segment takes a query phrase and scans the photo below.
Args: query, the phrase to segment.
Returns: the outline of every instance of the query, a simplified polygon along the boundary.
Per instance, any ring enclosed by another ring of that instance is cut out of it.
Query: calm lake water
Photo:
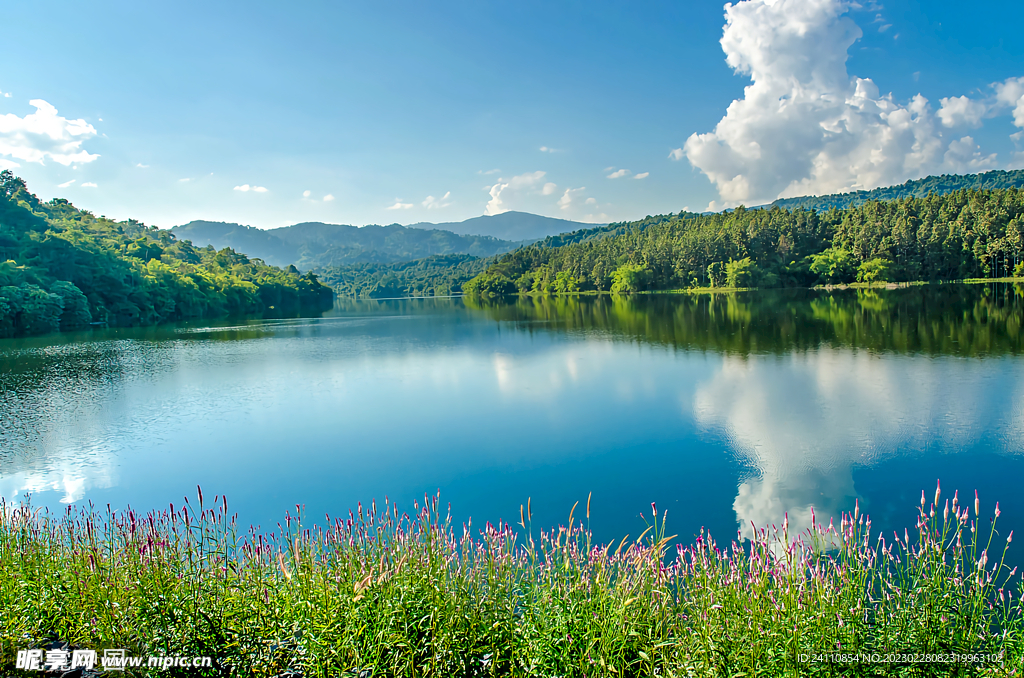
[[[825,521],[859,500],[878,528],[911,530],[922,488],[930,498],[940,477],[946,496],[980,494],[988,512],[999,499],[1005,528],[1024,529],[1024,290],[1015,286],[946,285],[882,291],[793,291],[711,295],[524,299],[484,304],[456,299],[341,302],[322,318],[165,326],[0,341],[0,495],[11,501],[30,491],[33,503],[58,508],[69,501],[145,509],[179,505],[185,496],[225,494],[240,520],[272,530],[299,503],[313,522],[387,496],[412,512],[412,501],[439,490],[458,521],[518,521],[520,505],[532,496],[535,527],[564,522],[573,504],[593,493],[592,528],[603,542],[642,532],[651,501],[669,510],[669,528],[687,540],[704,526],[726,542],[743,526],[781,523],[786,512],[798,527],[807,526],[812,506]]]

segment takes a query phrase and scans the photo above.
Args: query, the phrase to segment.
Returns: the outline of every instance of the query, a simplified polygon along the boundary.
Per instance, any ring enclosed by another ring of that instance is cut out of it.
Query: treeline
[[[465,254],[445,254],[400,263],[366,263],[347,266],[322,268],[314,271],[323,282],[333,287],[340,297],[388,298],[418,296],[447,296],[461,293],[463,284],[486,269],[494,261]]]
[[[7,170],[0,172],[0,337],[23,336],[85,327],[90,324],[139,325],[188,319],[250,314],[282,316],[321,311],[330,307],[334,294],[312,274],[302,275],[293,267],[283,271],[229,249],[195,248],[189,241],[176,239],[171,233],[133,221],[117,222],[77,208],[63,198],[43,203],[27,189],[24,181]]]
[[[555,247],[528,246],[500,257],[492,267],[463,286],[465,293],[487,295],[537,292],[567,293],[592,290],[622,292],[700,287],[779,287],[866,282],[932,281],[1007,276],[1024,272],[1024,189],[962,190],[945,195],[877,202],[840,210],[737,209],[727,213],[699,216],[683,213],[621,225],[619,234]]]
[[[995,170],[978,174],[929,176],[923,179],[908,181],[900,185],[879,188],[871,190],[821,196],[809,196],[777,199],[771,205],[787,209],[803,209],[826,210],[834,208],[841,209],[858,206],[871,201],[887,201],[903,199],[910,197],[923,198],[929,195],[943,195],[959,190],[989,190],[1024,187],[1024,170],[1005,171]]]

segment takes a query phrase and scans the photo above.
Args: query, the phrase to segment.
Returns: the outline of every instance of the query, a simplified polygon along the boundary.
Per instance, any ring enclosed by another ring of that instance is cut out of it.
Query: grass
[[[127,648],[137,653],[213,656],[211,675],[394,676],[563,676],[1018,675],[1024,656],[1020,578],[1004,564],[1013,537],[996,533],[998,509],[982,516],[979,501],[964,507],[956,496],[941,505],[938,489],[930,506],[922,495],[915,531],[889,538],[871,533],[871,521],[858,511],[792,536],[787,525],[760,530],[752,540],[721,545],[704,533],[691,545],[670,548],[665,514],[648,513],[649,529],[638,538],[601,546],[590,543],[589,507],[574,507],[565,526],[533,534],[528,502],[517,525],[454,526],[442,513],[436,495],[405,516],[392,504],[361,506],[347,517],[308,528],[290,514],[275,534],[239,533],[224,498],[196,503],[144,515],[73,509],[54,516],[23,503],[0,505],[0,664],[10,671],[15,652],[56,638],[88,649]],[[836,664],[813,656],[834,653],[985,653],[999,658],[978,663]]]

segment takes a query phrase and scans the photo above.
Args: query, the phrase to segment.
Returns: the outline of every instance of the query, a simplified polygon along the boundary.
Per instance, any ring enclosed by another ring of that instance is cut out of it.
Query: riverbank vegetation
[[[0,337],[24,336],[78,328],[94,323],[112,325],[142,325],[179,320],[253,314],[281,316],[320,312],[331,306],[334,294],[311,274],[302,275],[293,267],[278,269],[229,249],[195,248],[190,242],[132,220],[118,222],[78,208],[62,198],[44,202],[28,191],[24,181],[6,170],[0,173]]]
[[[467,294],[490,296],[520,293],[569,293],[592,290],[624,293],[697,287],[768,288],[870,282],[993,278],[1024,274],[1024,189],[1011,188],[994,190],[959,190],[948,194],[881,202],[821,212],[803,209],[743,209],[711,215],[666,215],[613,226],[619,232],[554,247],[533,244],[500,257],[491,267],[462,287]]]
[[[224,498],[218,497],[143,515],[133,512],[99,514],[72,507],[56,517],[23,504],[0,506],[0,654],[9,667],[17,650],[55,641],[92,649],[125,648],[137,655],[167,654],[215,657],[211,675],[396,676],[465,676],[1010,675],[1024,659],[1020,574],[1005,564],[1013,535],[998,525],[999,508],[983,507],[977,499],[944,498],[938,490],[918,507],[915,526],[891,537],[875,533],[858,509],[793,535],[786,524],[758,531],[752,540],[720,544],[703,532],[692,544],[671,548],[670,519],[651,505],[646,532],[610,545],[593,545],[588,529],[590,504],[574,506],[564,527],[535,532],[528,501],[516,525],[453,526],[434,496],[408,516],[386,501],[312,527],[290,515],[274,534],[239,533]],[[840,658],[878,654],[886,661],[855,663]]]

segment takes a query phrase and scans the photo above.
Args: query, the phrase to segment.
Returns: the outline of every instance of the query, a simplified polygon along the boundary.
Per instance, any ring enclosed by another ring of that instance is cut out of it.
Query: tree
[[[853,282],[856,269],[856,261],[851,252],[842,248],[830,247],[820,254],[813,257],[809,271],[819,276],[819,281],[828,284],[840,284]]]
[[[892,277],[891,262],[882,258],[875,258],[864,262],[857,268],[857,281],[866,283],[891,281]]]
[[[628,294],[637,292],[646,289],[649,281],[650,273],[649,269],[645,266],[637,264],[628,263],[620,266],[613,272],[612,279],[611,292],[618,294]]]

